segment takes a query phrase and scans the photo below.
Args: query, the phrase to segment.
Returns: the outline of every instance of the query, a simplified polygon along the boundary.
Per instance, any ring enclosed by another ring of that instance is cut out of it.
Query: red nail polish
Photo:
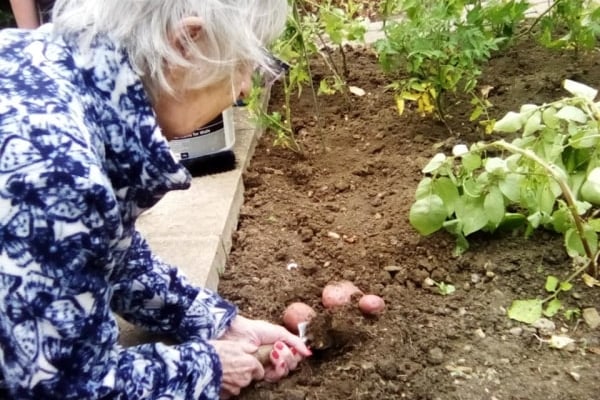
[[[291,351],[293,355],[297,355],[298,353],[299,352],[295,349],[297,348],[293,348],[292,346]]]
[[[286,363],[284,362],[283,361],[280,365],[281,368],[284,369],[286,368]]]
[[[283,344],[281,343],[277,343],[275,346],[275,348],[279,350],[283,350],[284,348]]]
[[[272,353],[272,355],[274,359],[278,359],[279,357],[279,353],[277,351],[273,350]]]

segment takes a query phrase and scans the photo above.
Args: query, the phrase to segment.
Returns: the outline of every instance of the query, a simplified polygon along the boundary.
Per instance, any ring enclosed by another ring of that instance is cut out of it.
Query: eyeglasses
[[[263,50],[269,61],[270,70],[266,71],[261,68],[256,68],[254,71],[254,76],[253,81],[257,81],[262,86],[268,89],[278,80],[288,72],[290,68],[290,64],[282,60],[264,48]],[[246,101],[243,99],[239,99],[235,102],[235,106],[242,106],[246,105]]]

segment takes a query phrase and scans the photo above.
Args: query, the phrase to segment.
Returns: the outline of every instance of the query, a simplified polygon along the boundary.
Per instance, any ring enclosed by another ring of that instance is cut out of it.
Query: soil
[[[544,296],[544,281],[549,274],[565,277],[574,269],[564,249],[561,236],[543,230],[526,239],[522,232],[469,236],[470,249],[461,256],[453,256],[454,239],[443,231],[423,238],[408,223],[408,213],[423,167],[436,152],[449,151],[456,142],[468,144],[486,138],[477,123],[467,122],[472,108],[466,98],[452,98],[448,122],[452,135],[441,122],[409,112],[399,116],[374,53],[368,49],[348,49],[349,84],[365,89],[366,96],[322,96],[316,109],[309,89],[292,101],[293,123],[305,152],[303,156],[273,145],[273,136],[263,135],[245,177],[245,200],[231,253],[219,287],[223,296],[238,304],[241,314],[281,323],[281,313],[290,302],[304,301],[324,315],[320,292],[329,281],[351,280],[364,292],[383,296],[387,310],[376,318],[362,316],[355,303],[331,316],[351,337],[344,343],[304,361],[289,377],[275,384],[259,382],[244,390],[239,399],[303,399],[552,400],[597,399],[600,374],[600,328],[592,329],[581,319],[566,320],[561,314],[551,318],[549,326],[533,327],[509,319],[505,313],[513,300]],[[561,88],[562,79],[569,78],[597,87],[600,83],[600,58],[596,52],[574,58],[573,53],[544,50],[529,39],[493,57],[480,79],[480,87],[491,86],[492,115],[497,118],[525,103],[544,103],[567,95]],[[575,288],[562,299],[568,308],[600,307],[600,292],[576,281]],[[570,336],[576,343],[559,351],[542,341],[553,334]],[[445,297],[423,283],[426,278],[455,285],[456,292]],[[270,107],[280,109],[283,100],[278,88],[274,88]],[[326,72],[316,59],[313,66],[316,81]]]

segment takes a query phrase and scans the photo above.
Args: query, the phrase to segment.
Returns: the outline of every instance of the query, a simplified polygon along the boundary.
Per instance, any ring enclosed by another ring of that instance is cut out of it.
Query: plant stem
[[[584,227],[576,208],[575,198],[571,190],[562,177],[547,163],[533,152],[529,150],[522,149],[503,140],[499,140],[489,144],[491,145],[505,149],[511,152],[520,154],[532,160],[537,163],[548,172],[548,173],[559,185],[574,221],[586,255],[591,262],[587,266],[592,266],[594,273],[596,272],[595,257],[587,240],[585,237]]]
[[[529,28],[520,34],[516,36],[518,38],[517,39],[523,36],[530,34],[534,27],[563,0],[556,0],[533,21]]]
[[[293,18],[296,24],[298,32],[300,32],[301,38],[301,47],[302,53],[306,63],[307,72],[310,78],[310,85],[315,111],[316,122],[319,132],[323,131],[321,118],[320,107],[319,101],[317,95],[317,91],[315,87],[312,72],[310,65],[310,58],[306,46],[305,42],[306,38],[302,29],[300,18],[300,14],[298,6],[297,1],[293,1]],[[325,146],[324,140],[324,135],[320,135],[321,144],[324,150]],[[302,10],[306,11],[305,6]]]

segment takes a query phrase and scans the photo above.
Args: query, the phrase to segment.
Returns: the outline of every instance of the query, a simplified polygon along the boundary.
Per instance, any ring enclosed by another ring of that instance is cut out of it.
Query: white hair
[[[151,95],[162,91],[173,92],[166,78],[167,68],[180,67],[187,71],[191,86],[197,88],[205,87],[225,79],[231,79],[240,64],[249,65],[273,72],[272,60],[263,48],[276,39],[284,28],[288,12],[288,0],[56,0],[53,15],[54,28],[57,33],[77,36],[83,44],[90,45],[96,37],[105,35],[127,51],[133,65],[141,76]],[[180,29],[180,22],[187,17],[197,17],[202,21],[200,39],[196,41]],[[181,49],[173,44],[173,33],[179,31],[182,35]]]

